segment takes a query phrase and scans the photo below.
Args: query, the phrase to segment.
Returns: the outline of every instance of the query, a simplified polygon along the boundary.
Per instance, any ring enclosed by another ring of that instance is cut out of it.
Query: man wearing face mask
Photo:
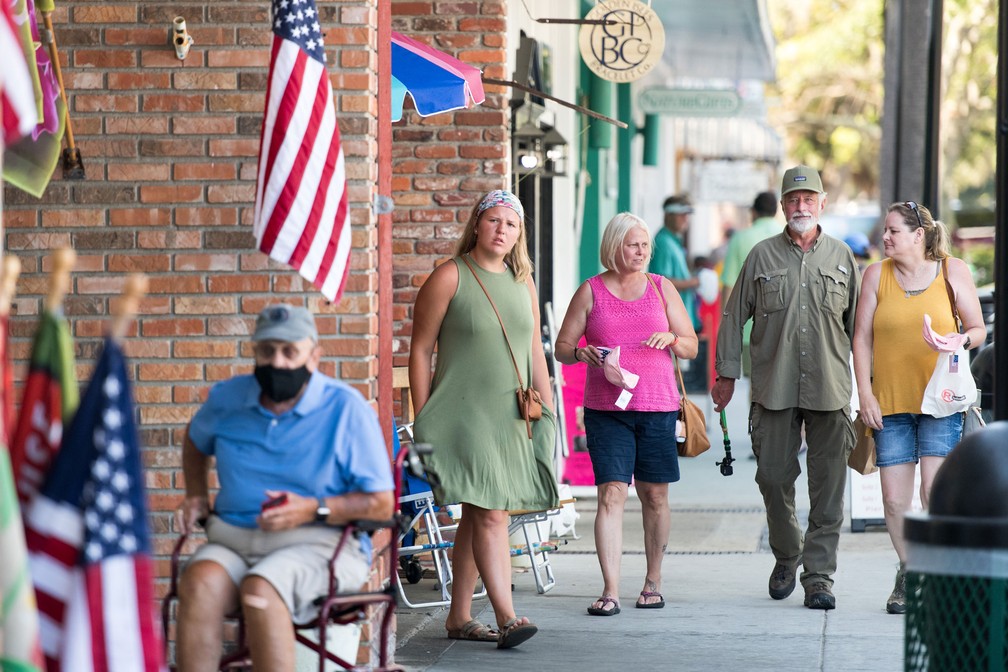
[[[341,535],[341,525],[351,520],[390,518],[395,507],[389,456],[374,412],[358,391],[317,371],[321,354],[314,317],[304,308],[279,303],[265,308],[257,319],[253,340],[255,372],[217,383],[187,429],[183,452],[186,497],[179,518],[182,529],[188,532],[205,519],[208,543],[197,550],[180,579],[177,658],[180,671],[216,670],[221,650],[221,622],[226,615],[242,609],[255,669],[289,670],[294,668],[294,634],[290,623],[310,621],[315,599],[328,591],[328,562]],[[352,541],[341,552],[337,569],[340,591],[358,590],[370,573],[371,541],[364,537]],[[214,459],[220,487],[211,512],[208,497],[208,471]]]
[[[813,609],[834,609],[836,602],[832,590],[843,509],[848,456],[855,442],[850,413],[852,382],[849,362],[860,278],[855,258],[847,245],[823,232],[818,221],[827,199],[817,170],[801,165],[784,172],[781,200],[788,228],[756,245],[746,258],[724,310],[717,341],[716,368],[718,376],[711,394],[718,412],[732,399],[736,379],[742,375],[743,326],[751,317],[752,402],[749,415],[752,446],[757,459],[756,480],[765,502],[770,545],[776,560],[768,585],[770,597],[783,600],[794,591],[799,563],[805,566],[800,578],[805,594],[804,606]],[[807,460],[810,511],[804,537],[795,513],[795,482],[801,470],[799,455],[803,426],[808,443]]]

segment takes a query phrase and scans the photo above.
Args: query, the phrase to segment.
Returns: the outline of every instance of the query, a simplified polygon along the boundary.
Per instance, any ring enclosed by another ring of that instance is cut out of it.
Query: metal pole
[[[941,81],[943,0],[931,0],[930,31],[928,46],[928,68],[927,75],[929,108],[925,120],[925,132],[923,188],[921,198],[928,206],[935,218],[940,217],[941,205],[941,196],[939,175],[940,148],[939,133],[940,129]]]
[[[1005,163],[1008,158],[1008,62],[1008,0],[1001,0],[999,4],[997,85],[996,146],[995,261],[995,293],[994,297],[995,315],[994,370],[1002,375],[994,375],[994,386],[993,413],[996,420],[1008,420],[1008,367],[999,367],[998,362],[1008,362],[1008,220],[1008,168]]]

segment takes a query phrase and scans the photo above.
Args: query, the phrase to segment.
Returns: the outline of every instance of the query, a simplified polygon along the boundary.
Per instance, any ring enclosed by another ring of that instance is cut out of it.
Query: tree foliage
[[[777,80],[775,87],[780,103],[772,113],[771,121],[784,134],[790,159],[822,168],[825,181],[835,190],[834,199],[870,199],[877,195],[883,90],[883,0],[814,0],[798,3],[770,0],[768,7],[777,43]]]
[[[771,122],[784,135],[790,159],[823,167],[826,181],[839,191],[834,198],[877,200],[884,76],[884,0],[812,0],[802,3],[768,0],[769,13],[777,44],[777,78],[773,93],[780,102],[771,112]],[[946,201],[956,199],[965,207],[990,207],[994,192],[997,36],[998,0],[944,0],[940,118],[941,182]]]

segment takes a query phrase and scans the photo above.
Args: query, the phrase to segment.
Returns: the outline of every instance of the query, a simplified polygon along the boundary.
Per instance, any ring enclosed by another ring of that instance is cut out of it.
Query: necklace
[[[921,274],[921,270],[927,270],[928,264],[926,263],[911,275],[905,273],[904,271],[894,264],[894,269],[896,272],[896,279],[900,288],[904,290],[905,298],[920,295],[928,289],[931,283],[930,279],[924,287],[917,289],[910,289],[906,288],[919,284],[918,278]]]

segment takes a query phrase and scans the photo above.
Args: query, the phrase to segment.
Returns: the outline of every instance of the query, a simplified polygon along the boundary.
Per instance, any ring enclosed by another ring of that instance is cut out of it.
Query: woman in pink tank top
[[[556,357],[563,364],[586,363],[587,368],[584,403],[585,429],[598,492],[598,512],[595,525],[595,543],[603,579],[602,596],[587,608],[590,615],[609,616],[620,613],[619,586],[623,512],[632,478],[642,505],[647,572],[636,608],[660,608],[665,605],[661,591],[661,564],[669,533],[670,520],[668,500],[669,483],[679,480],[676,433],[679,399],[671,353],[690,360],[697,355],[698,340],[682,300],[669,279],[644,273],[651,256],[650,231],[643,220],[629,213],[619,213],[608,223],[602,237],[600,260],[606,271],[589,279],[577,289],[568,308],[555,345]],[[576,347],[583,336],[588,347]]]

